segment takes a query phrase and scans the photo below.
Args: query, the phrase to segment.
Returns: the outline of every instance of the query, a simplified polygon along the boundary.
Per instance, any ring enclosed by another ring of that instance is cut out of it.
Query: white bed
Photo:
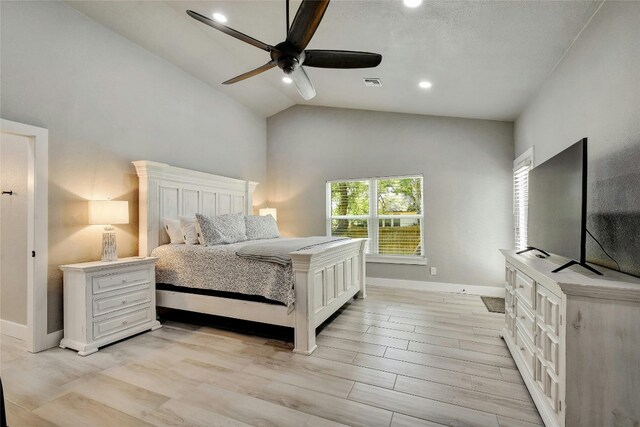
[[[241,319],[294,328],[294,352],[310,355],[316,348],[316,328],[334,313],[352,297],[364,298],[366,294],[365,276],[365,239],[350,239],[331,243],[291,253],[295,300],[292,311],[287,306],[167,290],[157,290],[157,306]],[[149,256],[154,249],[169,242],[162,225],[162,219],[200,214],[213,216],[228,213],[252,214],[252,196],[257,183],[214,175],[149,161],[135,161],[135,165],[139,179],[139,256]]]

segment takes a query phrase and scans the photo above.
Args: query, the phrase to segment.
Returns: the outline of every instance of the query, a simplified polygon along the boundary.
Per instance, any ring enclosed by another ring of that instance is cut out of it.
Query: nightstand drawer
[[[135,270],[111,274],[96,276],[94,276],[92,280],[93,288],[93,293],[97,294],[118,289],[132,286],[150,281],[150,268],[144,268],[146,269]]]
[[[119,316],[103,320],[93,322],[93,339],[97,339],[129,328],[152,320],[151,316],[152,314],[151,306],[148,303],[145,307]]]
[[[93,317],[97,317],[116,310],[123,309],[151,301],[151,292],[149,288],[105,298],[93,300]]]

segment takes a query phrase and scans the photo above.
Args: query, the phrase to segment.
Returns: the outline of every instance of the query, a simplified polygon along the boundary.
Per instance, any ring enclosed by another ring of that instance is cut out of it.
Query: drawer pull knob
[[[520,347],[520,349],[523,353],[525,349],[524,347]]]
[[[126,279],[122,279],[122,283],[125,283],[126,281]]]
[[[124,325],[125,325],[129,322],[126,320],[125,320],[121,323]]]
[[[122,305],[125,305],[127,301],[125,300],[123,300],[122,303]]]
[[[520,285],[518,286],[520,289],[524,289],[524,285]]]
[[[525,320],[525,316],[523,315],[520,316],[521,320]]]

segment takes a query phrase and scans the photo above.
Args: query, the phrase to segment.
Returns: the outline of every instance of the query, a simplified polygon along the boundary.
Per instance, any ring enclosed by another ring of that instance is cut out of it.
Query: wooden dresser
[[[510,250],[501,250],[506,259],[506,312],[503,336],[534,401],[547,427],[558,426],[574,427],[637,426],[640,421],[640,279],[597,267],[605,276],[598,276],[577,267],[557,273],[550,272],[565,261],[557,256],[542,260],[530,253],[519,255]]]
[[[64,337],[59,346],[63,348],[68,347],[77,350],[79,355],[85,356],[97,351],[100,347],[149,329],[154,330],[162,326],[156,319],[155,290],[155,265],[157,258],[150,257],[144,258],[123,258],[113,262],[103,262],[99,261],[60,266],[64,273]]]

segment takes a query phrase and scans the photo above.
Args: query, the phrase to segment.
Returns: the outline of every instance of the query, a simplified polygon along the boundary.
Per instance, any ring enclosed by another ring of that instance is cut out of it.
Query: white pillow
[[[227,214],[211,217],[196,214],[197,221],[204,244],[208,246],[215,245],[235,243],[247,240],[245,223],[243,214]]]
[[[277,238],[280,237],[276,221],[272,215],[265,216],[245,216],[246,235],[248,240],[267,239]]]
[[[181,228],[179,220],[166,218],[163,220],[164,228],[168,235],[172,244],[184,244],[185,242]]]
[[[185,242],[188,245],[199,244],[198,234],[196,228],[196,217],[185,217],[181,216],[179,219],[181,231]]]

